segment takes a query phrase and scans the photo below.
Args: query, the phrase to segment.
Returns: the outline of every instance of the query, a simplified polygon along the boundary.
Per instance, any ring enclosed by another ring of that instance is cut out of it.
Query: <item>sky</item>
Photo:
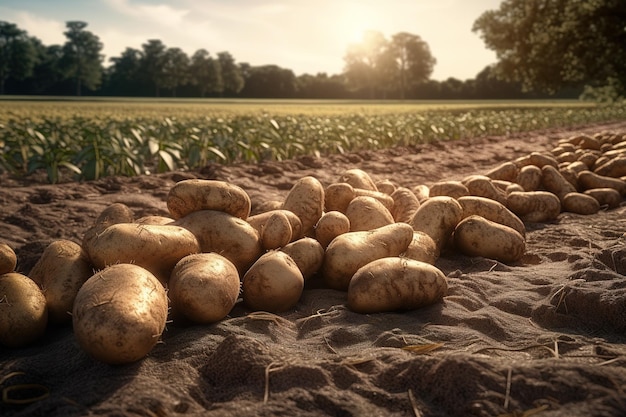
[[[344,57],[349,45],[360,42],[366,30],[380,31],[389,41],[395,33],[407,32],[418,36],[429,45],[431,53],[437,62],[431,78],[440,81],[453,77],[462,80],[473,78],[483,69],[496,61],[495,52],[487,49],[479,35],[471,30],[475,20],[485,11],[498,9],[502,0],[223,0],[0,0],[0,19],[15,24],[30,35],[38,38],[46,45],[65,43],[65,22],[79,20],[88,23],[86,29],[98,36],[103,45],[106,66],[110,57],[118,57],[128,47],[139,49],[150,39],[159,39],[168,47],[179,47],[190,56],[199,49],[206,49],[213,56],[227,50],[237,62],[257,66],[271,64],[292,70],[296,75],[324,73],[330,75],[342,73],[345,65]]]

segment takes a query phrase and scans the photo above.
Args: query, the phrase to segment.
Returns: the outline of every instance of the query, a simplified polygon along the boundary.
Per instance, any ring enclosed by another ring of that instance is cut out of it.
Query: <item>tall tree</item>
[[[504,0],[498,9],[484,12],[474,23],[473,31],[479,32],[487,47],[495,51],[498,59],[495,69],[499,77],[509,81],[520,81],[526,90],[542,90],[551,92],[571,86],[615,84],[622,94],[626,93],[626,2],[622,0],[594,0],[582,1],[560,0]]]
[[[206,93],[221,93],[223,90],[223,86],[221,68],[219,61],[210,56],[209,52],[204,49],[200,49],[195,52],[191,58],[190,71],[190,77],[191,83],[198,86],[201,97],[205,97]]]
[[[235,60],[230,53],[225,51],[218,53],[218,60],[220,64],[224,89],[224,93],[228,95],[236,95],[241,91],[244,86],[244,80],[241,74],[240,67],[236,64]]]
[[[32,75],[37,59],[37,52],[31,40],[25,31],[21,30],[14,24],[3,21],[0,21],[0,94],[4,94],[5,82],[9,77],[18,80],[22,80]]]
[[[176,91],[177,87],[186,84],[189,78],[189,71],[190,61],[187,54],[179,48],[168,48],[164,54],[163,77],[163,86],[172,90],[172,95],[176,97]]]
[[[153,39],[142,45],[141,73],[144,78],[153,85],[156,97],[160,96],[160,90],[164,83],[165,73],[164,69],[165,63],[165,55],[166,47],[159,39]]]
[[[370,98],[375,98],[377,90],[384,86],[385,74],[385,68],[389,67],[383,63],[388,62],[388,56],[384,54],[387,48],[388,42],[380,32],[374,31],[368,31],[364,34],[362,42],[350,45],[344,58],[345,64],[344,73],[350,86],[356,89],[362,89],[367,90]]]
[[[412,87],[428,80],[432,73],[436,60],[431,54],[428,44],[422,40],[419,36],[404,32],[394,34],[389,45],[389,53],[394,64],[393,69],[393,77],[400,91],[400,97],[404,99],[408,88]]]
[[[63,66],[66,71],[67,75],[75,80],[76,90],[76,95],[81,95],[83,86],[92,90],[98,88],[101,83],[103,70],[102,65],[103,56],[100,53],[103,47],[97,36],[90,32],[85,30],[87,23],[80,21],[70,21],[66,23],[67,30],[64,34],[68,40],[63,47]]]
[[[112,93],[124,95],[134,95],[139,93],[143,83],[140,77],[141,63],[142,53],[137,49],[127,47],[119,57],[113,57],[109,60],[113,63],[108,69],[108,87]]]
[[[244,97],[265,98],[293,98],[296,90],[296,78],[292,70],[281,68],[275,65],[265,65],[257,67],[251,67],[245,82],[245,86],[241,93]]]

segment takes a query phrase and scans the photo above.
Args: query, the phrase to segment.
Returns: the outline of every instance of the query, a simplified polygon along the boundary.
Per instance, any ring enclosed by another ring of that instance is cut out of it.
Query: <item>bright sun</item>
[[[338,41],[347,44],[352,44],[362,42],[365,33],[369,30],[379,31],[382,29],[376,27],[377,17],[373,10],[365,6],[358,6],[354,3],[351,5],[347,5],[337,17],[336,26]]]

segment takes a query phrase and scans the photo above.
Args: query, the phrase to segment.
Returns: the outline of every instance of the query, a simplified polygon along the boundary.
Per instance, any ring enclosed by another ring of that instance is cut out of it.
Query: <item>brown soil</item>
[[[238,304],[227,318],[212,326],[169,326],[161,341],[146,358],[132,365],[110,366],[91,359],[79,348],[70,328],[50,327],[44,338],[32,346],[18,349],[0,348],[0,387],[7,396],[0,404],[2,416],[156,415],[309,416],[489,416],[540,411],[542,416],[626,416],[626,206],[587,216],[564,213],[549,224],[527,224],[527,250],[522,262],[510,266],[488,259],[467,257],[453,250],[444,253],[436,264],[448,277],[449,291],[442,303],[411,312],[362,315],[346,309],[346,293],[322,288],[307,288],[295,310],[277,316],[255,315]],[[180,179],[193,177],[224,180],[242,186],[250,195],[256,213],[283,199],[297,179],[312,174],[325,185],[334,182],[347,168],[361,168],[377,180],[387,179],[407,187],[483,173],[501,163],[532,152],[552,149],[558,140],[579,132],[626,131],[626,122],[567,131],[554,130],[500,137],[490,137],[320,158],[304,157],[289,161],[231,166],[210,165],[197,172],[181,172],[131,178],[115,177],[89,182],[48,185],[42,176],[23,179],[0,176],[0,240],[9,244],[19,256],[18,271],[27,275],[47,245],[58,238],[78,241],[106,205],[119,201],[129,206],[137,217],[152,214],[168,215],[165,199],[171,186]],[[47,397],[28,404],[10,404],[6,399],[36,397],[43,392]],[[410,351],[403,346],[430,345],[431,351]],[[39,384],[28,389],[20,384]]]

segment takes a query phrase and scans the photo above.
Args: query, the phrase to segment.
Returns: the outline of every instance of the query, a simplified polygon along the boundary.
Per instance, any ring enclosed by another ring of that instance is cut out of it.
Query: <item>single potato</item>
[[[0,243],[0,275],[11,272],[14,272],[17,265],[17,257],[14,251],[8,244],[4,243]]]
[[[513,263],[521,259],[525,251],[525,240],[523,236],[514,229],[497,223],[476,215],[472,215],[460,221],[454,232],[454,242],[461,252],[469,256],[479,256],[499,261],[505,263]]]
[[[312,176],[306,176],[299,179],[293,186],[286,197],[281,209],[289,210],[296,214],[300,219],[302,223],[303,236],[314,236],[314,228],[321,216],[324,210],[325,198],[325,192],[324,188],[318,179]]]
[[[315,237],[322,247],[325,249],[334,238],[342,234],[350,231],[350,221],[346,215],[338,211],[329,211],[324,213],[318,222],[315,227]]]
[[[321,268],[325,254],[325,250],[319,242],[313,238],[305,237],[288,244],[281,248],[280,250],[288,254],[294,261],[302,273],[304,279],[307,280],[317,273]]]
[[[394,219],[390,211],[378,200],[374,198],[365,196],[358,196],[352,200],[346,209],[345,215],[349,219],[350,227],[350,231],[364,231],[373,229],[394,223]]]
[[[222,211],[245,220],[250,215],[251,207],[251,203],[249,195],[240,187],[234,184],[228,182],[217,180],[191,179],[181,181],[175,184],[170,190],[166,200],[168,210],[174,219],[178,219],[187,215],[195,211],[206,210]]]

